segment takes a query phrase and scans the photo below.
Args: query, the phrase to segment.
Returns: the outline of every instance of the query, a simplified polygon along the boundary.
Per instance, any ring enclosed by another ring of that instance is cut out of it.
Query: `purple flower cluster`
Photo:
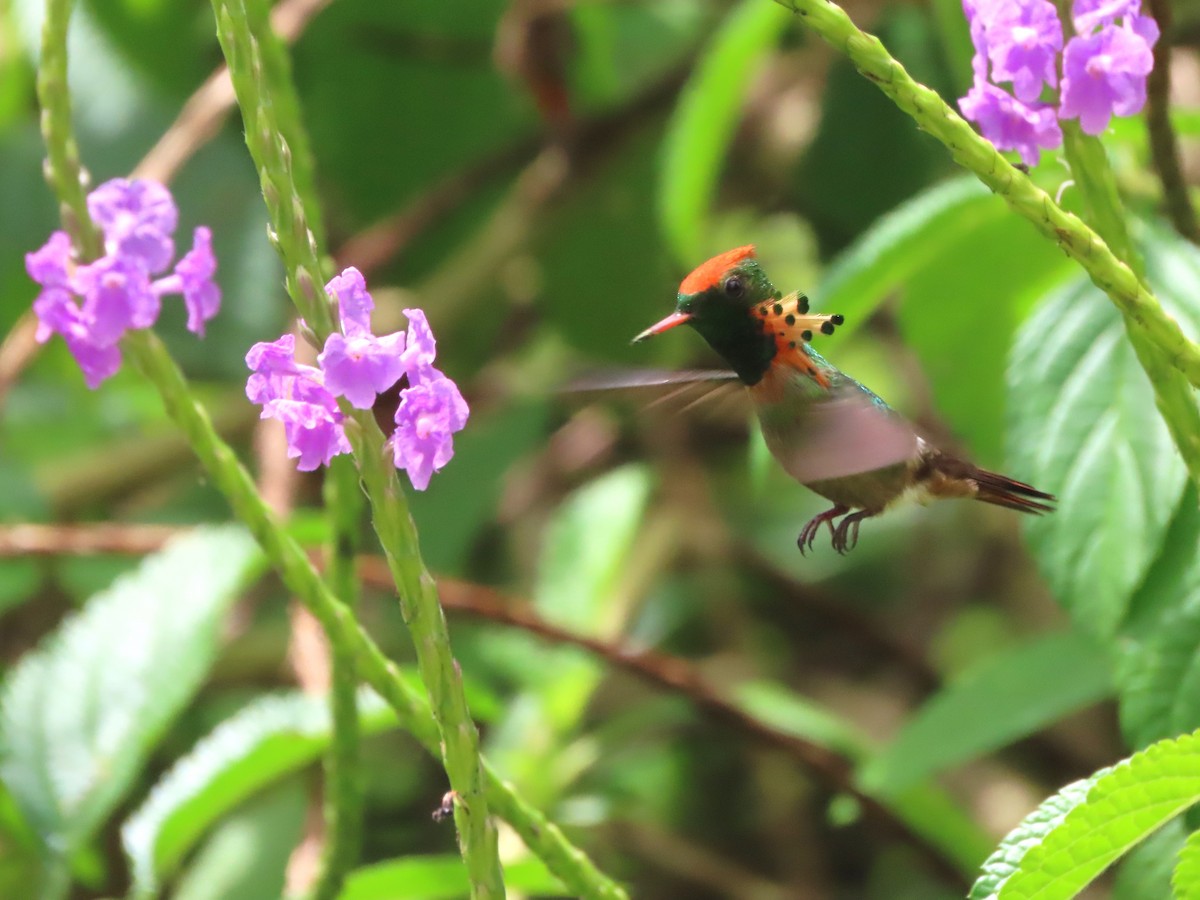
[[[1084,132],[1094,135],[1104,132],[1112,115],[1128,116],[1141,110],[1146,98],[1146,78],[1153,65],[1152,47],[1160,35],[1154,18],[1141,15],[1141,0],[1072,0],[1072,21],[1077,34],[1063,45],[1063,29],[1054,4],[1048,0],[962,0],[976,51],[973,63],[975,78],[973,87],[959,102],[964,116],[979,125],[981,132],[1001,150],[1016,150],[1027,165],[1037,164],[1041,149],[1056,149],[1062,142],[1060,119],[1078,119]],[[1056,102],[1042,99],[1048,90],[1059,90]],[[1011,93],[997,86],[1004,83],[1011,84]]]
[[[409,322],[408,331],[377,337],[370,330],[370,313],[375,306],[358,269],[348,268],[325,285],[328,293],[337,300],[342,331],[329,335],[314,367],[295,362],[295,336],[288,334],[273,342],[255,344],[245,358],[253,373],[246,382],[248,399],[263,406],[262,417],[279,419],[285,426],[289,457],[299,459],[298,468],[306,472],[327,464],[334,456],[351,451],[336,398],[342,397],[356,409],[370,409],[378,396],[404,377],[408,378],[394,417],[396,428],[389,442],[397,468],[405,469],[414,487],[425,490],[434,471],[440,470],[453,456],[453,435],[466,425],[469,409],[455,383],[433,366],[437,344],[421,309],[404,309]]]
[[[26,255],[26,272],[42,288],[33,306],[38,322],[36,340],[46,342],[53,333],[61,334],[84,374],[87,385],[93,389],[118,370],[122,361],[118,343],[127,330],[151,327],[160,313],[162,296],[181,293],[188,313],[188,329],[203,337],[205,322],[217,314],[221,293],[212,279],[217,265],[211,246],[211,233],[205,226],[195,229],[192,249],[178,261],[172,273],[155,279],[167,270],[176,251],[173,238],[179,215],[168,188],[154,181],[115,179],[98,186],[87,198],[88,213],[104,234],[105,256],[83,266],[71,259],[71,242],[66,232],[55,231],[43,247]]]

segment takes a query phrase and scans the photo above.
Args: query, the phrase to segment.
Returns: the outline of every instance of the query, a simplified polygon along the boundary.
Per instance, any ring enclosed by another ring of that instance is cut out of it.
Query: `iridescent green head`
[[[686,277],[680,285],[675,312],[639,334],[633,341],[640,341],[685,323],[694,327],[734,370],[744,383],[751,385],[759,381],[781,352],[791,355],[810,339],[814,329],[830,333],[842,317],[808,315],[808,299],[798,294],[784,298],[767,277],[756,259],[754,246],[749,245],[731,250],[709,259]]]

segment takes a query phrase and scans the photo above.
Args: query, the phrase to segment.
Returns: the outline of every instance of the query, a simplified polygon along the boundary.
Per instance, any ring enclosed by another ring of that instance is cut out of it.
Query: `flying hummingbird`
[[[802,553],[810,549],[822,525],[829,525],[834,549],[843,554],[856,545],[860,524],[907,497],[924,503],[936,498],[972,498],[1034,515],[1052,511],[1053,496],[939,450],[918,435],[914,427],[874,393],[835,367],[809,346],[814,330],[830,335],[843,320],[840,315],[811,315],[807,298],[798,292],[784,296],[769,280],[756,259],[754,246],[743,246],[711,258],[688,275],[680,285],[675,312],[633,338],[636,343],[685,323],[692,326],[734,370],[727,377],[739,379],[748,388],[768,449],[790,475],[835,505],[805,524],[796,541]],[[695,377],[715,378],[714,373],[695,373]]]

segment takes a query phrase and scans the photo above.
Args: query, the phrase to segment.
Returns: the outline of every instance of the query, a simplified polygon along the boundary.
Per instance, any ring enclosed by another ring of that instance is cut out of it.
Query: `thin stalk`
[[[274,125],[289,151],[290,167],[293,184],[305,212],[305,223],[312,233],[315,247],[325,246],[325,238],[315,184],[315,166],[308,136],[303,124],[302,110],[292,74],[290,58],[286,44],[272,29],[270,19],[273,4],[264,0],[250,0],[246,7],[250,20],[251,31],[260,38],[257,48],[261,55],[263,79],[269,86],[274,116]]]
[[[362,777],[360,753],[360,731],[357,702],[357,677],[354,655],[344,642],[331,642],[330,655],[331,670],[330,703],[333,726],[331,744],[325,759],[325,801],[326,843],[321,871],[312,893],[313,900],[333,900],[340,894],[346,874],[357,859],[361,843],[362,819]],[[360,549],[359,526],[363,503],[356,470],[351,460],[345,457],[333,459],[324,483],[324,502],[332,533],[325,552],[325,578],[336,596],[353,611],[360,593],[355,560]]]
[[[1079,263],[1122,313],[1138,358],[1154,388],[1157,405],[1194,481],[1200,482],[1200,415],[1192,387],[1200,385],[1200,346],[1190,341],[1132,268],[1118,257],[1104,240],[1077,216],[1063,210],[1022,172],[1009,164],[990,142],[980,136],[933,91],[915,81],[874,36],[861,31],[841,8],[829,0],[776,0],[795,12],[830,45],[844,52],[866,78],[872,81],[922,128],[944,144],[958,163],[970,171]],[[1106,185],[1089,187],[1089,200],[1102,206],[1108,202]],[[1111,209],[1102,209],[1099,221],[1110,225]],[[1115,235],[1124,233],[1124,223]]]
[[[1062,127],[1065,153],[1076,187],[1080,191],[1087,214],[1111,248],[1132,267],[1140,279],[1144,279],[1144,262],[1129,233],[1115,178],[1103,146],[1097,138],[1084,134],[1076,122],[1064,122]],[[1193,480],[1200,485],[1200,412],[1193,389],[1185,377],[1165,360],[1159,350],[1125,313],[1123,317],[1129,338],[1139,361],[1154,387],[1157,405]]]
[[[41,130],[46,147],[45,176],[60,203],[60,216],[80,259],[89,261],[100,256],[103,249],[100,234],[91,221],[87,211],[84,178],[71,121],[72,109],[67,76],[67,36],[73,0],[47,0],[43,25],[41,51],[37,77],[37,91],[41,112]]]
[[[1169,102],[1173,35],[1173,14],[1171,0],[1148,0],[1148,10],[1158,23],[1160,36],[1153,49],[1154,64],[1147,80],[1147,99],[1145,113],[1152,160],[1162,185],[1164,205],[1173,225],[1180,234],[1194,243],[1200,244],[1200,225],[1190,197],[1188,184],[1183,174],[1177,137],[1170,120]]]
[[[358,673],[397,713],[399,725],[410,733],[435,757],[441,757],[441,735],[427,701],[408,686],[395,664],[385,657],[346,605],[335,597],[298,543],[285,532],[258,493],[248,472],[242,467],[233,450],[218,436],[206,411],[197,404],[183,376],[159,339],[148,330],[128,333],[121,344],[128,358],[155,384],[169,416],[184,433],[214,485],[223,493],[237,517],[257,540],[283,582],[323,626],[333,645],[341,647],[354,658]],[[573,895],[598,900],[628,900],[624,889],[597,869],[586,855],[567,840],[563,833],[484,764],[482,782],[486,799]]]
[[[347,429],[367,492],[372,499],[372,520],[397,588],[403,618],[413,637],[420,673],[443,739],[443,758],[449,780],[456,794],[455,813],[463,853],[475,888],[481,896],[504,896],[500,877],[496,831],[487,816],[482,770],[479,764],[479,736],[465,701],[460,667],[451,654],[448,630],[434,579],[425,567],[419,552],[417,531],[383,436],[369,411],[354,411],[356,426]]]
[[[1092,229],[1076,216],[1063,210],[1022,172],[1011,165],[990,142],[980,136],[932,90],[916,82],[875,37],[860,30],[840,7],[828,0],[776,0],[793,11],[827,43],[846,54],[858,70],[915,120],[918,126],[946,145],[957,163],[968,169],[1046,236],[1056,242],[1071,258],[1075,259],[1149,343],[1157,346],[1169,364],[1183,372],[1191,384],[1200,387],[1200,346],[1190,341],[1128,265],[1124,264]]]
[[[1105,148],[1097,137],[1085,134],[1076,121],[1067,120],[1061,123],[1064,154],[1069,164],[1075,186],[1081,195],[1087,220],[1117,257],[1128,265],[1141,281],[1145,279],[1145,263],[1130,236],[1125,212]]]
[[[257,168],[271,224],[269,237],[285,263],[285,280],[288,293],[307,324],[322,341],[334,328],[333,309],[323,289],[325,267],[319,253],[310,213],[297,190],[293,151],[280,123],[280,110],[267,82],[267,66],[261,50],[261,42],[275,40],[268,27],[262,38],[253,29],[250,14],[244,0],[213,0],[218,38],[229,69],[243,120],[246,142]],[[289,120],[288,125],[298,129],[299,121]]]
[[[442,735],[426,700],[409,688],[397,667],[379,650],[347,605],[338,600],[316,571],[302,548],[281,527],[231,448],[220,438],[208,414],[195,400],[181,372],[159,339],[149,331],[128,332],[122,344],[126,356],[156,386],[165,408],[236,515],[256,539],[282,581],[322,625],[334,651],[353,659],[359,674],[396,712],[399,725],[413,735],[433,756],[441,758]],[[481,763],[483,789],[531,851],[541,858],[573,895],[600,900],[628,900],[625,891],[603,873],[553,825],[498,777],[485,763]],[[47,16],[55,21],[43,33],[49,45],[42,59],[58,60],[57,74],[48,82],[56,87],[44,95],[56,106],[56,124],[45,131],[50,159],[68,159],[74,146],[66,87],[66,38],[71,2],[50,1]],[[312,311],[310,322],[331,320],[328,305],[317,301],[325,295],[311,292],[316,282],[289,266],[292,287]],[[67,217],[73,208],[83,230],[95,232],[84,203],[72,206],[71,183],[50,174],[58,171],[50,164],[47,174]],[[303,220],[301,204],[295,200],[290,209]],[[280,162],[287,165],[286,145],[280,145]],[[310,233],[304,229],[307,245],[316,250]],[[53,117],[50,109],[43,108],[43,118]],[[485,803],[481,797],[474,807],[481,810]],[[60,878],[69,882],[69,873],[62,872]],[[294,241],[295,235],[289,231],[287,241]]]
[[[417,536],[394,466],[385,456],[383,436],[369,413],[354,413],[357,428],[347,428],[372,507],[374,525],[395,576],[402,612],[413,638],[420,672],[440,731],[443,764],[456,799],[454,816],[474,898],[504,897],[504,888],[496,828],[488,814],[476,727],[470,715],[435,586],[422,561]],[[279,108],[267,70],[279,71],[267,62],[261,48],[275,39],[267,27],[265,15],[252,16],[245,0],[213,0],[218,32],[245,124],[247,144],[259,172],[277,249],[283,259],[289,292],[320,344],[334,328],[331,302],[320,287],[323,265],[310,224],[315,212],[307,211],[297,186],[291,151],[279,122]],[[288,124],[298,130],[298,120]]]

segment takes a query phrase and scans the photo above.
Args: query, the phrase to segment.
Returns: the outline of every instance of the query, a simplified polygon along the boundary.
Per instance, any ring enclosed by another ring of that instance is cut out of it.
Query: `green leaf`
[[[591,636],[612,636],[623,631],[631,614],[630,599],[619,590],[639,535],[652,481],[644,467],[628,466],[609,473],[579,489],[565,500],[546,530],[533,604],[544,618],[571,630]],[[489,652],[507,654],[506,663],[525,688],[509,702],[506,717],[494,727],[488,739],[488,758],[538,803],[545,804],[558,799],[558,793],[595,760],[595,743],[582,738],[568,745],[605,670],[595,658],[574,647],[550,648],[534,645],[528,635],[514,635],[507,641],[493,640]]]
[[[1200,732],[1171,740],[1161,741],[1127,759],[1095,779],[1082,801],[1075,803],[1063,817],[1026,844],[1030,848],[1019,858],[1009,875],[998,882],[997,900],[1056,900],[1072,897],[1129,849],[1200,800]],[[1003,845],[1012,849],[1011,834]]]
[[[1200,727],[1200,699],[1194,686],[1200,673],[1200,561],[1195,548],[1200,545],[1200,512],[1194,488],[1186,492],[1164,543],[1164,550],[1132,601],[1131,626],[1119,644],[1121,656],[1119,671],[1121,728],[1134,748]]]
[[[122,827],[122,843],[129,859],[135,895],[152,895],[213,823],[266,785],[313,762],[328,746],[332,735],[329,710],[326,698],[300,694],[286,694],[258,699],[218,726],[165,774],[142,805]],[[364,734],[375,734],[395,726],[394,715],[375,694],[365,691],[359,699],[361,726]]]
[[[1191,834],[1179,852],[1178,862],[1172,877],[1171,883],[1175,900],[1198,900],[1200,896],[1200,831]]]
[[[623,572],[638,532],[649,496],[651,480],[647,470],[638,466],[629,466],[604,475],[572,494],[562,505],[547,529],[533,603],[547,619],[559,625],[588,633],[613,633],[622,623],[614,617],[619,613],[606,603]]]
[[[4,783],[0,780],[0,897],[17,897],[29,892],[29,886],[37,880],[39,872],[38,845],[37,837],[22,817]]]
[[[248,580],[262,569],[262,559],[251,537],[238,527],[202,528],[178,539],[89,601],[83,612],[67,621],[40,649],[26,656],[14,671],[0,695],[0,774],[27,819],[38,833],[53,868],[84,846],[127,792],[151,749],[200,685],[216,653],[222,617]]]
[[[836,54],[824,75],[817,131],[791,176],[794,202],[819,229],[827,255],[848,246],[881,217],[930,186],[939,175],[955,171],[945,150],[930,136],[913,127],[913,120],[859,71],[851,60]],[[870,29],[915,79],[941,92],[939,65],[942,54],[925,8],[894,4],[881,8]]]
[[[734,691],[735,700],[746,712],[778,730],[829,748],[857,762],[865,760],[871,751],[862,734],[837,716],[781,685],[764,681],[750,681],[738,685]]]
[[[982,873],[971,889],[968,900],[989,900],[996,897],[1000,888],[1015,872],[1029,849],[1038,844],[1055,828],[1062,823],[1069,812],[1084,801],[1092,785],[1109,770],[1105,769],[1088,778],[1071,783],[1043,802],[1003,839],[999,847],[983,864]]]
[[[986,855],[992,843],[972,820],[940,789],[927,785],[914,785],[887,795],[858,779],[863,790],[880,801],[932,845],[959,864],[964,872],[973,872]],[[855,763],[869,765],[871,750],[867,739],[851,725],[784,687],[767,682],[748,682],[735,689],[736,702],[749,713],[777,729],[842,754]]]
[[[623,467],[602,477],[569,496],[548,528],[532,603],[547,620],[581,633],[596,636],[611,636],[623,632],[630,605],[613,596],[627,567],[649,497],[651,478],[643,467]],[[573,664],[565,664],[539,689],[544,709],[555,729],[562,733],[569,731],[583,714],[584,707],[603,670],[593,658],[576,658]]]
[[[461,571],[472,542],[482,526],[493,514],[503,486],[503,476],[513,463],[543,436],[547,408],[543,402],[528,402],[507,407],[470,425],[455,441],[454,462],[439,473],[436,492],[409,491],[408,498],[413,517],[422,529],[422,551],[428,568],[443,573]]]
[[[1112,889],[1112,900],[1144,900],[1148,898],[1166,897],[1170,895],[1172,872],[1177,856],[1185,841],[1187,835],[1182,819],[1178,819],[1165,826],[1129,853],[1117,870]]]
[[[906,343],[917,352],[939,416],[944,417],[957,435],[969,442],[973,457],[982,464],[1002,465],[1005,428],[1005,369],[1014,334],[1036,299],[1077,272],[1062,252],[1019,217],[1006,213],[950,238],[931,262],[914,272],[904,285],[898,320]],[[1020,274],[1014,278],[1012,260],[1021,260]]]
[[[954,242],[991,223],[1011,216],[1002,200],[993,196],[974,178],[965,176],[948,180],[923,192],[880,218],[853,244],[833,261],[826,273],[819,294],[819,305],[822,310],[840,313],[847,318],[841,332],[858,327],[885,298],[905,284],[912,275],[933,265]]]
[[[1112,672],[1104,651],[1092,640],[1076,632],[1043,636],[985,659],[933,697],[909,719],[892,744],[863,770],[862,781],[874,790],[891,795],[948,768],[958,765],[1033,733],[1068,714],[1107,697],[1112,691]]]
[[[1081,278],[1045,301],[1021,329],[1012,356],[1009,375],[1009,401],[1013,416],[1008,434],[1015,476],[1059,496],[1058,512],[1029,522],[1028,535],[1033,552],[1055,595],[1082,628],[1101,635],[1110,635],[1124,618],[1132,595],[1162,548],[1167,529],[1187,482],[1185,470],[1156,408],[1151,388],[1126,338],[1120,314],[1091,283]],[[1200,254],[1161,229],[1151,229],[1143,244],[1149,279],[1166,308],[1190,334],[1200,334]]]
[[[289,858],[302,837],[309,795],[303,784],[296,780],[279,785],[236,811],[216,829],[181,876],[171,900],[258,900],[284,896],[285,873]]]
[[[791,18],[780,7],[755,0],[744,0],[724,20],[700,58],[672,118],[664,142],[658,205],[662,229],[678,260],[690,266],[704,254],[707,219],[724,159],[735,130],[749,83],[769,48],[773,47]]]
[[[468,895],[470,887],[465,867],[459,855],[412,856],[360,868],[349,874],[339,900],[451,900]],[[504,864],[505,888],[528,896],[553,896],[567,893],[561,884],[536,857]]]

